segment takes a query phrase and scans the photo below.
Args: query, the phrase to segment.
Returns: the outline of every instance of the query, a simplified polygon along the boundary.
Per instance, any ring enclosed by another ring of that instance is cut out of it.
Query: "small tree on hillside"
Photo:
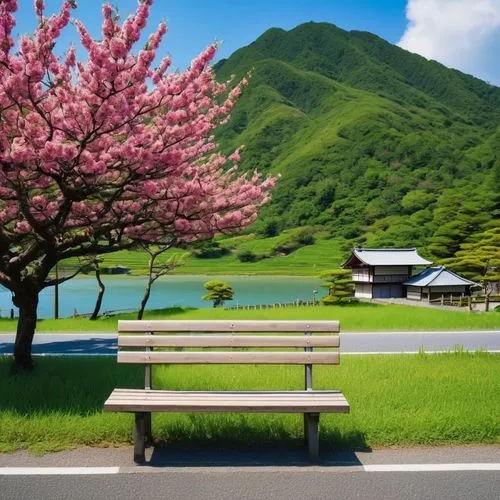
[[[223,305],[226,300],[233,300],[234,292],[231,286],[227,283],[222,281],[216,280],[205,282],[204,286],[207,290],[209,292],[202,297],[203,300],[212,300],[214,309],[215,308]]]
[[[351,271],[344,269],[336,269],[332,270],[326,271],[320,275],[320,278],[326,281],[320,286],[328,288],[328,295],[327,295],[321,299],[322,303],[326,305],[336,305],[345,304],[354,301],[354,284],[353,286]]]
[[[278,219],[273,218],[264,222],[263,225],[261,232],[262,235],[267,238],[269,237],[273,237],[278,235],[280,231],[280,223]]]
[[[462,244],[459,251],[451,258],[445,260],[442,262],[453,270],[462,274],[466,277],[481,284],[487,297],[494,292],[500,287],[500,223],[497,222],[494,226],[489,228],[475,236],[474,241]]]

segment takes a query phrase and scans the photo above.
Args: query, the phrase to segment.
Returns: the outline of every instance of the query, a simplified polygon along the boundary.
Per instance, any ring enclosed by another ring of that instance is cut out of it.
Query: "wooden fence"
[[[279,302],[271,304],[262,304],[246,305],[242,305],[238,303],[233,306],[224,306],[224,310],[251,310],[272,309],[285,308],[307,306],[319,306],[323,304],[318,300],[303,300],[297,299],[296,301],[283,303]]]
[[[107,310],[99,313],[99,316],[107,317],[114,316],[121,313],[125,313],[132,312],[136,313],[139,310],[136,308],[129,308],[129,309]],[[89,317],[93,314],[91,313],[78,313],[78,312],[75,307],[73,314],[73,318],[81,317],[86,318],[84,317]]]
[[[429,302],[443,306],[467,307],[472,311],[473,306],[477,304],[485,304],[485,311],[488,311],[490,302],[500,302],[500,296],[473,296],[475,297],[460,295],[447,294],[443,294],[438,298],[429,300]]]

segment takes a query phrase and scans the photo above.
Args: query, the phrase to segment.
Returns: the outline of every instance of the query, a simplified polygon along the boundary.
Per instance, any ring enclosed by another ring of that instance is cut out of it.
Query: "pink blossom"
[[[111,55],[115,58],[124,58],[127,54],[127,48],[125,44],[122,40],[118,39],[116,37],[111,40],[110,45]]]
[[[236,163],[240,161],[241,160],[240,153],[240,149],[242,148],[237,148],[228,158],[229,160]]]
[[[179,218],[175,220],[175,229],[180,232],[182,233],[186,233],[190,231],[190,226],[188,221],[184,219]]]
[[[67,143],[69,144],[64,144],[62,147],[62,151],[61,158],[65,160],[66,161],[70,161],[74,159],[77,155],[78,151],[76,145]]]
[[[151,198],[155,196],[157,192],[157,186],[155,182],[151,181],[147,181],[142,184],[142,188],[143,192],[146,197]]]
[[[23,220],[21,221],[16,223],[15,227],[14,229],[16,233],[20,233],[25,234],[29,232],[30,232],[31,228],[30,224],[27,221]]]
[[[35,8],[37,15],[41,16],[43,15],[44,7],[44,1],[42,0],[35,0],[34,2]]]

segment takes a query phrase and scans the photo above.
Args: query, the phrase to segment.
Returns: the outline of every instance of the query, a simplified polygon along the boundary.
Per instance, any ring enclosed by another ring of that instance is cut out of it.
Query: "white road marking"
[[[340,334],[342,336],[359,335],[405,335],[432,335],[439,334],[449,335],[466,334],[464,335],[473,334],[500,334],[500,330],[496,329],[487,329],[483,330],[459,330],[451,331],[447,330],[443,331],[438,330],[418,331],[400,331],[396,330],[390,331],[341,331]]]
[[[145,473],[160,472],[162,468],[152,467],[57,467],[0,467],[0,476],[26,476],[49,475],[106,475],[122,473]],[[361,465],[362,469],[366,472],[432,472],[485,471],[500,471],[500,463],[449,463],[447,464],[395,464]],[[321,472],[330,473],[351,471],[355,472],[360,470],[358,466],[349,467],[333,465],[325,468],[320,468]],[[271,471],[275,468],[249,467],[244,467],[245,472],[260,471]],[[196,467],[186,467],[181,471],[185,473],[194,472],[198,473],[207,469]],[[309,468],[301,468],[299,472],[319,472],[317,467],[313,466]],[[227,472],[227,468],[223,467],[215,472]]]
[[[455,350],[451,349],[445,350],[435,350],[413,351],[378,351],[374,352],[370,351],[363,351],[341,352],[341,356],[348,355],[402,355],[433,354],[454,354]],[[33,353],[33,357],[90,357],[88,356],[97,357],[101,357],[116,356],[116,352],[96,353],[62,353],[56,352],[54,353]],[[464,349],[463,352],[468,353],[484,352],[485,353],[496,354],[500,353],[500,350],[474,349]],[[0,356],[5,355],[9,355],[0,353]]]
[[[365,351],[341,352],[341,356],[346,355],[401,355],[414,354],[412,355],[421,354],[454,354],[455,352],[452,348],[447,350],[434,350],[412,351],[376,351],[378,352]],[[494,353],[500,353],[500,350],[473,349],[464,349],[463,352],[473,354],[477,352]]]
[[[363,468],[366,472],[433,472],[456,471],[500,471],[500,463],[445,463],[441,464],[390,464],[368,465],[364,465]]]
[[[119,467],[0,467],[0,475],[17,475],[21,476],[32,475],[99,475],[115,474],[119,473],[120,469]]]

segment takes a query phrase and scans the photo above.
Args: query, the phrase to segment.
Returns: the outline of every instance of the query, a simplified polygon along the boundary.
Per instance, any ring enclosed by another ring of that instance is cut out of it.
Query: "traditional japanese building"
[[[405,283],[414,275],[414,266],[427,266],[432,263],[424,259],[418,254],[415,248],[403,249],[373,249],[355,248],[350,256],[341,267],[352,269],[352,277],[355,287],[355,298],[399,298],[406,297]]]
[[[407,290],[407,298],[415,300],[426,300],[437,299],[444,295],[460,295],[469,296],[471,291],[471,287],[478,286],[478,284],[460,276],[447,269],[443,266],[438,267],[430,267],[407,280],[404,284]]]

